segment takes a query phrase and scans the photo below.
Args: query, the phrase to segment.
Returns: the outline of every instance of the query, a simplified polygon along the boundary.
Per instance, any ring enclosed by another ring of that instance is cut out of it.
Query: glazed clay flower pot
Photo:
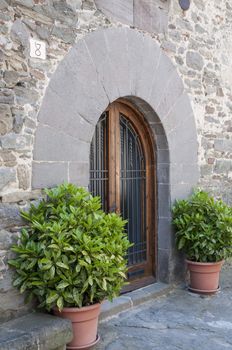
[[[204,294],[212,294],[218,291],[219,289],[219,278],[220,272],[223,262],[223,261],[212,263],[207,263],[195,262],[187,260],[186,259],[188,269],[190,273],[190,283],[189,290],[197,293]]]
[[[80,308],[64,308],[60,312],[56,307],[54,310],[54,315],[71,320],[73,329],[73,338],[71,342],[67,345],[67,349],[89,349],[99,341],[99,336],[97,335],[98,319],[100,312],[100,303],[98,303],[93,305]]]

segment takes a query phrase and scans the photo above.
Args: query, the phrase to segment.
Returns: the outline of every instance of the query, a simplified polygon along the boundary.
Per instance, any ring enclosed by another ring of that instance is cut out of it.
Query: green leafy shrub
[[[41,307],[45,307],[49,310],[56,305],[60,310],[64,307],[80,307],[90,305],[101,301],[106,298],[111,299],[118,295],[125,282],[127,267],[125,256],[130,245],[124,231],[125,221],[115,213],[106,214],[102,211],[99,197],[93,197],[85,189],[77,187],[71,184],[63,184],[53,189],[45,190],[47,198],[41,201],[38,206],[32,205],[28,212],[21,212],[22,217],[29,223],[28,227],[22,230],[19,243],[11,248],[16,254],[16,258],[9,261],[10,265],[16,268],[16,276],[13,285],[19,289],[22,294],[25,290],[29,292],[29,299],[34,296],[39,300]]]
[[[177,201],[173,208],[173,222],[176,229],[176,238],[177,248],[184,251],[188,259],[197,262],[216,262],[224,259],[232,255],[232,208],[227,205],[221,200],[216,200],[206,192],[201,190],[196,190],[188,199]]]

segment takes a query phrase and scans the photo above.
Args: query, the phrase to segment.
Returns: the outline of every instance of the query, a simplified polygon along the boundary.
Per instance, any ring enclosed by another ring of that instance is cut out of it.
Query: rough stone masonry
[[[232,190],[231,186],[232,170],[232,115],[232,63],[231,59],[232,41],[232,7],[229,0],[192,0],[190,9],[186,12],[181,11],[177,0],[138,0],[134,1],[72,0],[0,0],[0,171],[0,314],[0,321],[4,321],[27,311],[23,299],[11,286],[11,274],[6,263],[10,255],[9,247],[17,238],[19,229],[22,224],[19,214],[19,210],[27,207],[28,203],[41,197],[41,192],[31,188],[31,168],[33,153],[34,136],[37,124],[37,117],[46,88],[59,63],[74,44],[88,33],[100,28],[117,27],[130,27],[145,33],[153,38],[174,63],[183,81],[194,111],[198,134],[198,156],[201,173],[199,185],[224,199],[227,203],[232,203]],[[29,38],[41,40],[47,44],[47,60],[32,59],[29,54]]]

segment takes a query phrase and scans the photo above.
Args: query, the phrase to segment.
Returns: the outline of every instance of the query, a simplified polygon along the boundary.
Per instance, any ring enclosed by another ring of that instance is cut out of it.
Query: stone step
[[[107,301],[103,302],[101,309],[100,322],[103,322],[119,313],[124,311],[129,310],[143,303],[157,298],[166,295],[173,290],[174,286],[169,284],[166,284],[159,282],[150,285],[131,292],[125,294],[114,299],[113,302]]]
[[[66,350],[66,345],[72,338],[72,329],[71,322],[54,316],[40,313],[32,313],[5,323],[0,326],[0,349],[3,350]]]

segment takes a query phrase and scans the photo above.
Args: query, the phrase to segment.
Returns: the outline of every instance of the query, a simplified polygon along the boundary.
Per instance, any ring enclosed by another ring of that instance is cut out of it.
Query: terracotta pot
[[[212,263],[207,263],[195,262],[187,260],[186,260],[188,268],[190,272],[190,284],[189,289],[194,292],[205,294],[212,294],[218,291],[219,289],[219,276],[223,261]]]
[[[71,320],[73,329],[73,338],[71,342],[67,345],[67,349],[89,349],[99,341],[99,338],[97,334],[98,319],[100,312],[100,303],[80,308],[64,308],[61,312],[56,308],[53,310],[55,315],[64,318]]]

